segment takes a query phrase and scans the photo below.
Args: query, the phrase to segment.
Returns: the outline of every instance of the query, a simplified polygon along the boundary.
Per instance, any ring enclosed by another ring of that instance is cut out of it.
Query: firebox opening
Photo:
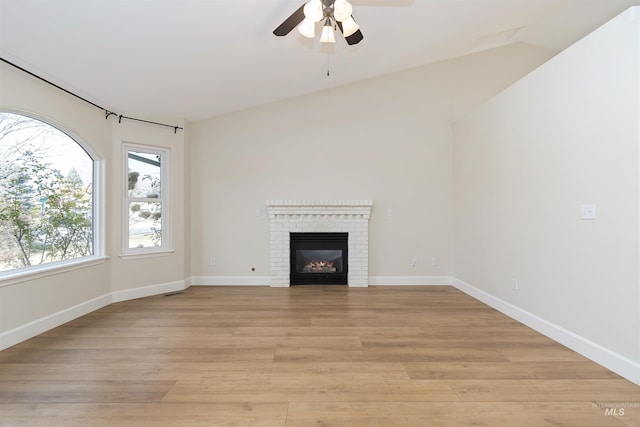
[[[347,251],[348,233],[290,233],[291,266],[290,271],[290,285],[309,284],[347,284],[347,265],[348,255]]]

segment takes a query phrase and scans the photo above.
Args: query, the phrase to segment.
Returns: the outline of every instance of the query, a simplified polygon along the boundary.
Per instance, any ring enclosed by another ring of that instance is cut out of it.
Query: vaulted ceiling
[[[365,40],[349,47],[338,34],[336,44],[329,45],[305,38],[295,31],[280,39],[271,32],[306,0],[0,0],[0,56],[111,110],[131,115],[196,120],[304,94],[514,43],[526,43],[559,51],[564,49],[632,5],[640,5],[640,0],[352,0],[354,17],[360,26]]]

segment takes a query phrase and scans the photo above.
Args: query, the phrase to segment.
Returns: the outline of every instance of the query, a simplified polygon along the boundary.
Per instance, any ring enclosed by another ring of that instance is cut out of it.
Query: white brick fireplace
[[[290,283],[290,232],[348,232],[348,275],[347,282],[349,287],[367,287],[369,282],[368,263],[368,225],[373,202],[368,200],[267,200],[266,207],[270,223],[270,287],[288,287]]]

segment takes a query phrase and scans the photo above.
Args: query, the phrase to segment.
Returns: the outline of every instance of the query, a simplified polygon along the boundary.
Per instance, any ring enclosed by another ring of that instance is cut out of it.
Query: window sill
[[[76,260],[62,261],[39,266],[32,267],[16,272],[0,273],[0,288],[13,285],[19,283],[38,279],[79,269],[101,264],[110,258],[106,256],[95,256]]]
[[[132,253],[128,253],[120,254],[119,257],[125,260],[140,259],[145,258],[160,257],[172,255],[174,252],[174,250],[169,249],[165,250],[162,250],[150,252]]]

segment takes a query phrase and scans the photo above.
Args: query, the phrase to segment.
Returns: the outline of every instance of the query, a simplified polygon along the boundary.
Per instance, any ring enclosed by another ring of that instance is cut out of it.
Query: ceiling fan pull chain
[[[330,75],[330,64],[329,49],[327,49],[327,77],[331,76]]]

